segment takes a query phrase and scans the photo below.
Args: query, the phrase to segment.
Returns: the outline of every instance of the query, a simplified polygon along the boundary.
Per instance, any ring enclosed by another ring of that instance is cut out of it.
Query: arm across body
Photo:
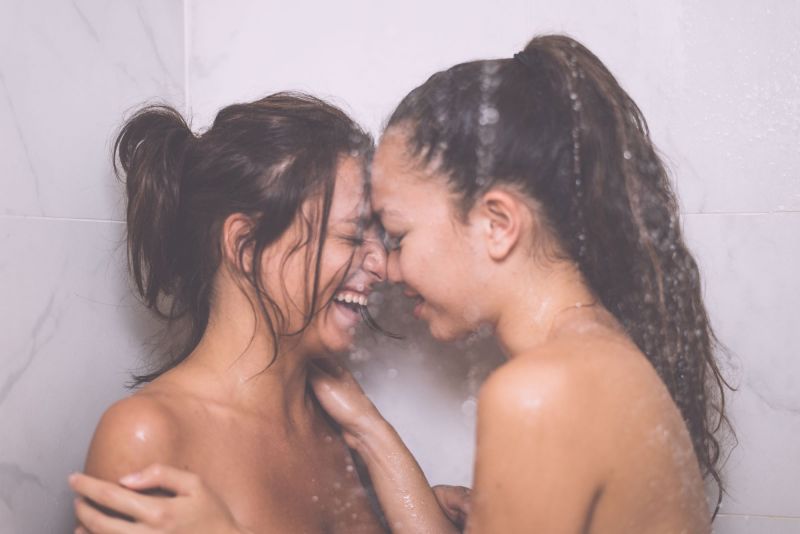
[[[323,408],[342,428],[345,442],[358,453],[367,468],[370,478],[388,524],[393,533],[432,533],[455,533],[460,531],[452,519],[457,522],[460,512],[454,510],[460,494],[464,494],[465,490],[454,490],[442,487],[435,492],[428,482],[422,470],[396,431],[380,414],[348,371],[330,360],[322,360],[311,372],[311,382],[316,396]],[[437,500],[437,493],[452,503],[451,507]],[[446,514],[445,508],[450,508]]]
[[[179,463],[175,453],[178,436],[169,414],[150,399],[131,397],[112,407],[104,416],[93,439],[86,468],[88,474],[75,474],[70,477],[70,486],[80,496],[135,521],[137,526],[125,519],[108,515],[91,506],[83,499],[76,499],[76,517],[94,534],[114,534],[124,532],[149,533],[179,533],[250,534],[248,530],[236,523],[225,503],[195,474],[166,465]],[[386,518],[395,533],[456,533],[466,518],[469,495],[468,488],[453,486],[430,487],[422,471],[394,429],[382,419],[353,378],[348,373],[337,378],[318,369],[314,374],[314,386],[333,419],[350,422],[357,421],[355,433],[344,429],[343,435],[349,446],[358,451],[368,471]],[[161,488],[176,496],[170,498],[148,495],[145,490]]]
[[[247,530],[237,524],[224,502],[194,474],[169,467],[161,463],[177,463],[176,451],[178,443],[177,427],[169,412],[147,396],[133,396],[118,402],[107,411],[99,423],[91,444],[85,468],[87,474],[73,474],[69,481],[72,488],[80,497],[75,502],[76,516],[81,525],[76,532],[90,531],[94,534],[113,534],[125,532],[147,533],[168,532],[175,534],[209,532],[224,534],[248,534]]]

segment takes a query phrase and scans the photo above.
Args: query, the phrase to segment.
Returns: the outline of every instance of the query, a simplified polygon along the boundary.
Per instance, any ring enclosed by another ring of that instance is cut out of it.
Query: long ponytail
[[[677,201],[664,167],[650,139],[647,126],[640,110],[598,58],[570,37],[555,35],[536,37],[514,58],[464,63],[438,73],[405,97],[388,121],[388,128],[402,124],[409,129],[409,149],[426,164],[436,163],[460,198],[462,213],[466,213],[482,192],[497,184],[512,184],[535,199],[567,259],[575,261],[591,288],[652,363],[682,413],[704,476],[710,476],[724,493],[719,471],[721,448],[718,436],[723,427],[730,428],[724,409],[725,382],[714,356],[719,347],[704,306],[697,264],[683,241]]]

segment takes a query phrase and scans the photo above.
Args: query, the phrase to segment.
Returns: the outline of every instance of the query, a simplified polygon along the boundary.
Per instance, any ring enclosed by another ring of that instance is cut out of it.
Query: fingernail
[[[141,479],[141,473],[133,473],[123,477],[120,479],[120,483],[125,485],[129,484],[133,484]]]

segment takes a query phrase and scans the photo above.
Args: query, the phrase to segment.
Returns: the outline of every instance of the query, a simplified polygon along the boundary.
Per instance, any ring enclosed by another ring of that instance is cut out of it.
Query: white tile
[[[663,152],[677,182],[686,212],[763,212],[800,210],[800,76],[797,57],[800,52],[800,3],[771,0],[763,2],[733,2],[721,11],[718,3],[683,0],[677,2],[645,3],[629,0],[592,4],[579,0],[567,0],[556,3],[538,0],[533,2],[535,33],[565,32],[582,41],[602,59],[645,113],[656,145]]]
[[[0,4],[0,195],[0,213],[101,219],[120,218],[119,187],[110,172],[110,145],[126,111],[147,100],[165,99],[182,106],[183,96],[183,45],[182,2],[175,0],[107,3],[99,0],[77,0],[73,2],[43,2],[5,1]]]
[[[0,322],[3,326],[3,357],[0,361],[0,419],[3,433],[0,442],[0,532],[50,533],[72,531],[71,495],[65,479],[69,473],[82,468],[87,446],[100,414],[112,401],[124,395],[129,370],[137,367],[147,350],[143,345],[154,325],[130,295],[125,273],[124,248],[120,246],[124,226],[118,223],[65,221],[48,219],[30,219],[0,216],[0,293],[4,303],[0,310]]]
[[[299,89],[335,99],[375,133],[401,97],[435,71],[469,59],[511,56],[536,33],[567,32],[585,43],[603,59],[645,112],[658,147],[663,151],[680,190],[686,212],[764,212],[800,210],[800,75],[795,67],[800,38],[794,28],[800,17],[800,4],[788,2],[740,3],[724,17],[714,5],[688,1],[644,4],[630,0],[591,5],[579,0],[522,2],[510,0],[488,7],[482,2],[406,2],[393,7],[379,3],[354,0],[330,4],[278,6],[268,2],[245,2],[237,12],[217,3],[192,2],[189,24],[191,29],[190,94],[196,126],[208,125],[218,107],[239,100],[250,99],[281,89]]]
[[[800,472],[800,389],[799,329],[797,305],[800,300],[800,214],[774,214],[770,215],[695,215],[686,217],[686,229],[689,241],[699,260],[705,285],[706,301],[719,338],[732,352],[730,376],[739,390],[729,395],[729,407],[740,445],[734,449],[726,470],[730,494],[722,510],[727,513],[792,516],[800,514],[796,490]]]
[[[236,101],[251,99],[284,89],[302,90],[337,101],[375,133],[403,95],[436,71],[456,63],[488,56],[510,54],[522,47],[531,35],[531,9],[527,0],[502,0],[489,6],[482,0],[436,2],[413,0],[398,3],[349,0],[344,2],[286,3],[249,1],[238,4],[240,9],[232,10],[222,2],[191,2],[191,25],[190,100],[197,125],[208,124],[219,107]]]
[[[713,534],[796,534],[800,533],[800,518],[794,517],[780,517],[758,516],[736,515],[720,515],[714,523],[713,528]]]

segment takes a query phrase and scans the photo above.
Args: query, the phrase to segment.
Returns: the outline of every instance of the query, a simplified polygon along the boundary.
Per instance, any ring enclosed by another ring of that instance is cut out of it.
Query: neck
[[[279,344],[277,357],[273,360],[275,345],[262,320],[255,317],[250,306],[226,306],[222,302],[212,310],[208,327],[197,347],[182,365],[194,376],[193,384],[202,384],[204,396],[235,409],[283,422],[288,430],[310,429],[318,413],[307,388],[307,366],[311,355],[303,353],[297,345]]]
[[[531,351],[555,338],[563,326],[588,312],[595,313],[600,305],[575,265],[564,261],[549,269],[533,268],[529,265],[512,276],[501,277],[497,279],[510,281],[504,291],[497,292],[505,297],[498,304],[499,313],[495,326],[496,336],[503,351],[509,359]]]

